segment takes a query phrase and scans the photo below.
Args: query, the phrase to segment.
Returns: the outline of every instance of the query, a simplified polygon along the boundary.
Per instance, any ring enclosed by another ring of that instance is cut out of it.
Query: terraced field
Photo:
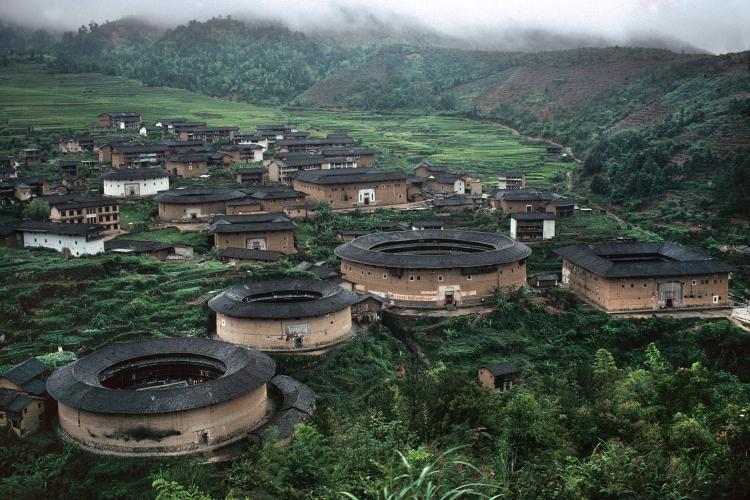
[[[348,132],[363,144],[376,148],[379,153],[380,166],[385,169],[407,169],[419,160],[454,164],[467,170],[479,173],[485,182],[491,182],[498,171],[509,169],[524,169],[539,187],[549,187],[570,165],[543,156],[543,147],[527,141],[500,126],[454,117],[417,114],[401,114],[387,115],[361,111],[331,111],[312,109],[281,109],[217,99],[179,89],[147,87],[134,80],[97,74],[50,74],[44,67],[36,65],[19,65],[4,71],[0,78],[0,126],[6,133],[24,135],[30,129],[41,131],[85,131],[94,125],[96,115],[105,110],[125,110],[140,111],[145,122],[153,122],[161,118],[180,117],[205,121],[211,125],[237,125],[244,129],[251,129],[260,123],[279,122],[294,122],[302,128],[317,127],[321,133]]]

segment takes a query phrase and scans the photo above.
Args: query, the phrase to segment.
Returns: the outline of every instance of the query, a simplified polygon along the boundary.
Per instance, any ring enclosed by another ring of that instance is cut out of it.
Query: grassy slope
[[[93,125],[97,114],[107,109],[124,109],[140,111],[147,122],[174,116],[204,120],[212,125],[231,124],[249,130],[262,123],[291,121],[305,128],[315,126],[323,132],[347,131],[362,143],[377,148],[380,153],[380,163],[383,168],[405,168],[420,160],[453,163],[482,174],[483,178],[490,181],[494,172],[510,168],[527,170],[534,181],[541,186],[549,186],[550,178],[569,167],[557,161],[543,159],[541,146],[522,143],[512,132],[498,126],[459,118],[417,114],[380,115],[370,112],[335,112],[312,110],[287,110],[216,99],[178,89],[145,87],[137,81],[97,74],[50,74],[42,66],[20,65],[11,68],[0,75],[0,123],[11,133],[22,134],[30,127],[43,131],[84,130]]]

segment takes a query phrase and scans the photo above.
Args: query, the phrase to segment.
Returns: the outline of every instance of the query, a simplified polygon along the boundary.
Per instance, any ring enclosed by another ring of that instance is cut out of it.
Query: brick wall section
[[[526,265],[525,261],[497,265],[494,272],[480,274],[464,275],[458,269],[430,270],[416,270],[404,269],[400,278],[396,276],[387,268],[360,264],[343,260],[341,266],[341,271],[345,280],[353,284],[353,290],[360,293],[369,292],[383,297],[397,305],[420,305],[426,307],[441,307],[445,305],[446,291],[453,291],[455,301],[457,305],[472,305],[481,303],[492,295],[495,288],[504,289],[526,286]]]
[[[729,273],[705,275],[646,278],[609,279],[601,277],[574,265],[567,260],[563,260],[562,281],[565,286],[608,311],[621,311],[660,308],[658,285],[673,282],[682,283],[682,302],[675,301],[672,306],[676,308],[729,306]],[[718,302],[713,302],[713,296],[718,296]]]
[[[352,326],[350,307],[324,316],[303,318],[271,320],[264,320],[232,317],[217,313],[216,324],[217,337],[221,340],[246,345],[260,350],[279,351],[293,351],[300,348],[305,349],[327,346],[338,342],[351,336]],[[295,341],[287,338],[287,326],[307,324],[309,335],[303,339],[302,347],[295,347]]]
[[[501,200],[500,207],[504,214],[527,212],[527,205],[532,205],[534,212],[545,212],[547,207],[548,201],[541,201],[537,200],[531,201],[515,201]]]
[[[208,174],[209,171],[207,161],[177,162],[167,160],[166,165],[166,169],[171,174],[180,177],[196,177],[202,175]]]

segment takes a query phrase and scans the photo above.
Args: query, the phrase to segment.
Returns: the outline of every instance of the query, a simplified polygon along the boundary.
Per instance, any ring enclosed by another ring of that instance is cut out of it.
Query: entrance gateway
[[[370,188],[366,189],[360,189],[358,192],[358,204],[369,205],[375,202],[375,190]]]

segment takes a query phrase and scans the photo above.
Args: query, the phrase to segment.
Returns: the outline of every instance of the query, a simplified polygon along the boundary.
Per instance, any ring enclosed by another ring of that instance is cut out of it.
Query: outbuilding
[[[206,220],[211,216],[226,213],[226,202],[247,198],[247,194],[240,191],[228,188],[189,188],[185,189],[177,189],[161,192],[153,198],[158,204],[158,218],[163,221],[177,221],[196,222]]]

